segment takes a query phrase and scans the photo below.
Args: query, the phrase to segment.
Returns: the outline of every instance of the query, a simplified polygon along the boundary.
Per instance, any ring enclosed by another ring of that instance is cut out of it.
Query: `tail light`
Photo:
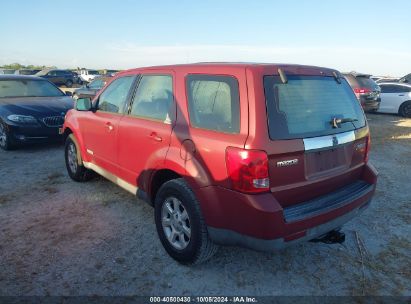
[[[249,150],[232,147],[228,147],[226,151],[226,163],[228,175],[231,181],[233,189],[245,193],[256,193],[267,192],[269,189],[269,181],[268,158],[266,152],[257,150]]]
[[[354,92],[358,100],[360,100],[360,96],[363,94],[371,93],[372,91],[368,88],[354,88]]]
[[[365,155],[365,159],[364,159],[366,163],[368,162],[369,158],[369,154],[371,146],[371,138],[370,134],[368,134],[366,142]]]

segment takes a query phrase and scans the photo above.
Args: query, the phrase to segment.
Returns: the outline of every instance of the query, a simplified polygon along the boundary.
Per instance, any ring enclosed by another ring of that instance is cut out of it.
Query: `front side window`
[[[64,96],[64,94],[56,87],[49,82],[45,80],[2,80],[0,83],[0,98],[15,97],[45,97]]]
[[[191,125],[199,128],[229,133],[239,133],[240,129],[240,108],[238,84],[237,80],[233,77],[228,76],[208,75],[189,75],[186,82],[188,99],[188,105]]]
[[[380,85],[381,91],[381,93],[394,93],[395,91],[395,86],[391,85]]]
[[[333,77],[313,76],[288,76],[288,83],[282,83],[279,76],[264,76],[264,84],[268,117],[269,133],[271,139],[292,139],[321,136],[339,133],[346,131],[351,131],[365,126],[366,122],[362,109],[351,88],[345,79],[341,79],[341,83],[338,83]],[[348,121],[340,124],[338,128],[333,127],[333,118],[340,119],[345,119]]]
[[[133,104],[131,110],[131,115],[164,121],[169,121],[171,115],[169,115],[173,100],[172,77],[168,75],[146,75],[141,77],[136,93],[133,100]]]
[[[125,104],[129,95],[129,93],[135,79],[135,76],[125,76],[127,77],[122,77],[115,80],[109,85],[99,97],[98,104],[98,110],[107,112],[116,113],[123,113]]]

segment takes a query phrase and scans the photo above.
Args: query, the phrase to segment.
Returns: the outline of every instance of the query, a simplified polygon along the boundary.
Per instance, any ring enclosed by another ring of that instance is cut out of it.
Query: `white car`
[[[78,73],[81,80],[82,81],[87,83],[93,81],[96,77],[100,77],[100,75],[98,71],[96,70],[89,70],[83,69],[77,72]]]
[[[405,117],[411,118],[411,85],[403,83],[379,83],[381,90],[381,95],[380,93],[381,101],[380,106],[377,112],[388,113],[393,113],[398,114]]]

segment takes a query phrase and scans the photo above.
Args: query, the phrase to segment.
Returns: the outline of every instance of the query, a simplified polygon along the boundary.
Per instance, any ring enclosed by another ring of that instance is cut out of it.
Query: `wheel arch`
[[[65,127],[63,133],[63,137],[64,143],[71,134],[74,138],[76,142],[78,151],[80,151],[81,160],[80,161],[79,159],[79,164],[82,165],[80,162],[85,161],[87,161],[87,153],[86,153],[84,144],[83,139],[80,135],[78,131],[75,130],[77,129],[70,125],[65,125]]]
[[[184,176],[180,173],[175,171],[169,168],[161,168],[163,169],[156,170],[151,176],[146,200],[147,200],[150,205],[154,205],[155,198],[158,192],[158,191],[163,184],[171,180],[181,178]]]

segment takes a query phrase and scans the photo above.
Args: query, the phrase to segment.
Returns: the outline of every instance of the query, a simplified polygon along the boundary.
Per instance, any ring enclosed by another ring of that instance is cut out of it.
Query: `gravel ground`
[[[260,253],[240,248],[222,247],[215,257],[206,264],[190,267],[179,265],[166,254],[157,238],[152,208],[116,186],[101,178],[82,184],[71,181],[65,171],[62,145],[34,146],[10,152],[0,152],[0,295],[238,295],[411,295],[411,193],[410,186],[411,120],[389,115],[369,115],[373,138],[371,160],[380,173],[376,195],[369,209],[345,226],[346,242],[342,245],[331,245],[308,243],[273,253]]]

